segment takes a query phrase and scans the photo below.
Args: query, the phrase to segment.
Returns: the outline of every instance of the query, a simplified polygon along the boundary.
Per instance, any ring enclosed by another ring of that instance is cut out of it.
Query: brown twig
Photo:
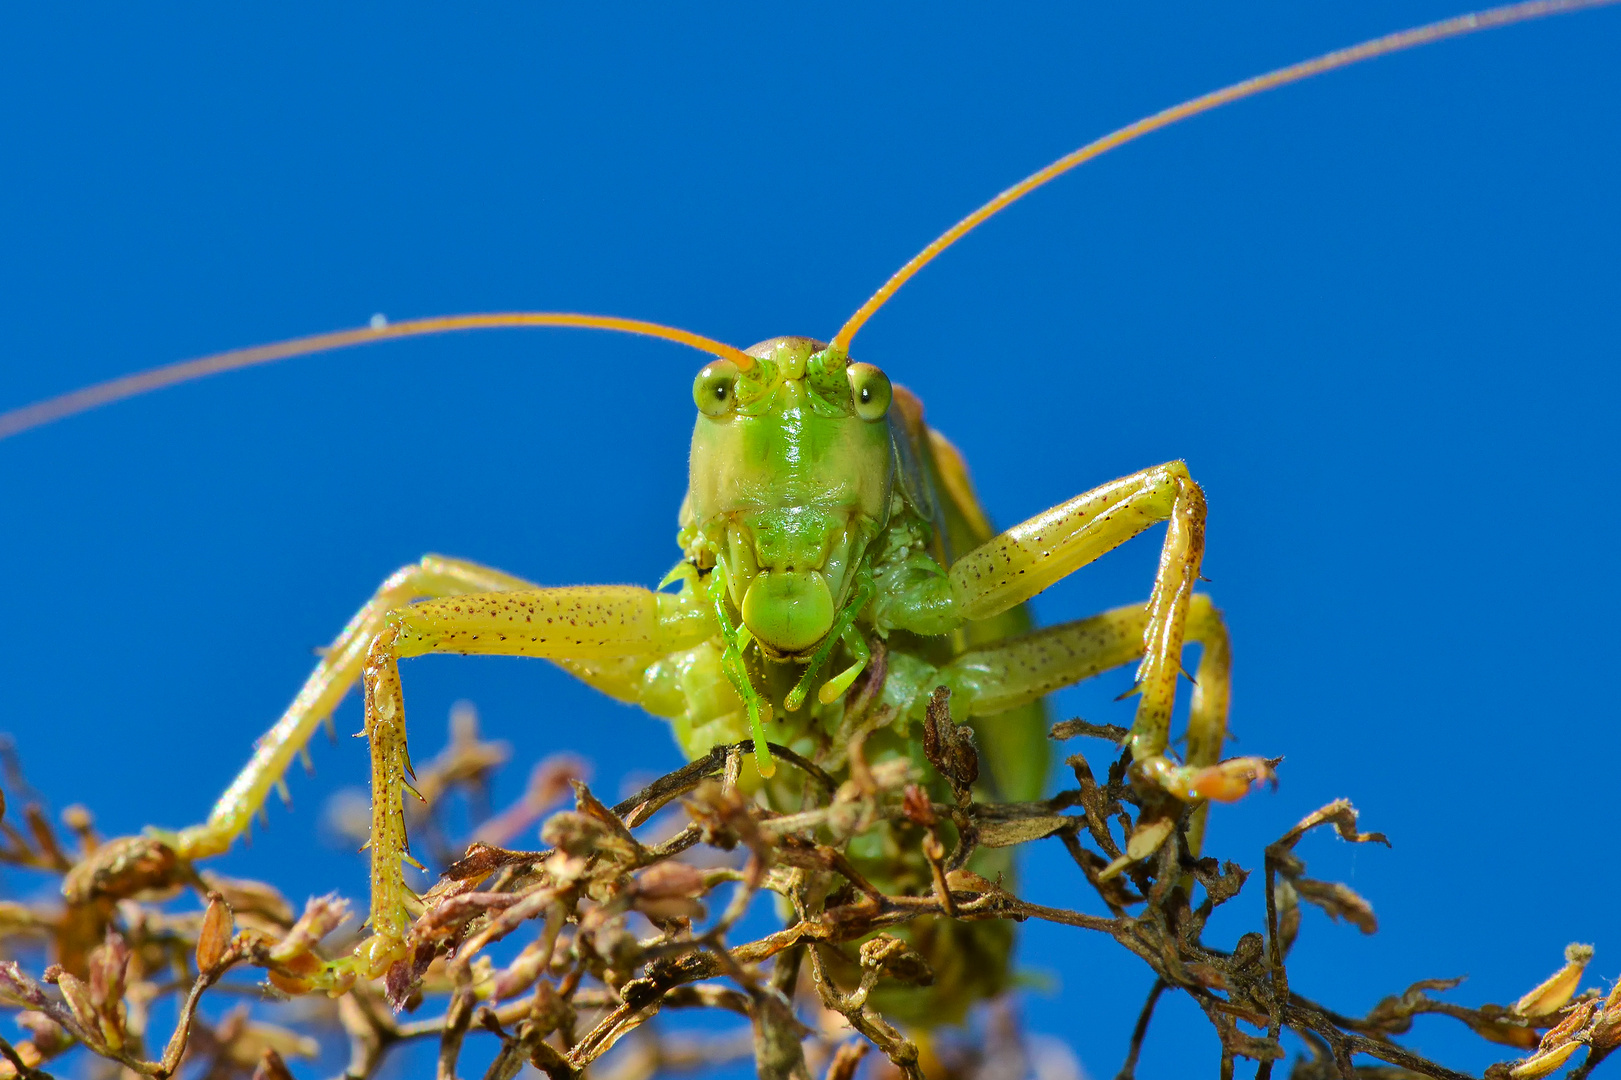
[[[1167,986],[1163,979],[1156,979],[1147,996],[1134,1027],[1128,1052],[1121,1068],[1116,1075],[1116,1080],[1134,1080],[1135,1070],[1156,1004]]]
[[[455,1078],[470,1038],[498,1043],[486,1080],[510,1080],[526,1064],[570,1080],[632,1034],[644,1069],[671,1063],[646,1025],[664,1009],[724,1010],[749,1017],[759,1074],[808,1079],[808,1060],[827,1061],[830,1080],[849,1080],[867,1045],[877,1046],[902,1076],[922,1080],[920,1045],[886,1011],[904,989],[933,975],[914,943],[935,932],[974,933],[968,924],[1035,919],[1105,934],[1142,961],[1154,978],[1117,1080],[1134,1077],[1157,1004],[1166,993],[1188,994],[1220,1039],[1219,1075],[1233,1075],[1239,1058],[1257,1061],[1257,1078],[1271,1077],[1284,1030],[1298,1032],[1319,1056],[1298,1068],[1358,1077],[1356,1057],[1371,1057],[1407,1074],[1449,1080],[1462,1076],[1397,1044],[1417,1015],[1444,1015],[1525,1050],[1589,1045],[1571,1077],[1586,1078],[1612,1051],[1621,1027],[1621,1003],[1571,996],[1591,948],[1573,947],[1563,973],[1517,1005],[1470,1007],[1434,997],[1456,981],[1422,980],[1356,1018],[1315,1003],[1292,988],[1286,959],[1306,905],[1374,931],[1372,906],[1344,886],[1308,878],[1295,846],[1310,830],[1329,825],[1351,843],[1381,842],[1342,800],[1309,815],[1264,851],[1265,925],[1225,949],[1202,940],[1211,913],[1245,888],[1246,871],[1188,850],[1185,807],[1132,787],[1123,755],[1100,784],[1081,755],[1068,759],[1077,785],[1039,803],[986,803],[977,791],[978,755],[970,729],[953,721],[944,693],[930,700],[921,764],[881,751],[872,716],[887,716],[865,683],[848,744],[806,756],[773,744],[795,785],[786,806],[769,807],[744,781],[748,741],[721,746],[611,808],[575,778],[573,806],[546,819],[546,851],[515,851],[475,842],[429,892],[383,983],[363,979],[337,926],[348,907],[333,896],[313,901],[299,920],[272,887],[200,876],[158,838],[97,841],[85,812],[71,828],[82,850],[76,866],[41,811],[25,812],[26,833],[0,820],[5,860],[73,879],[64,911],[37,905],[14,912],[11,931],[45,941],[63,961],[46,971],[60,997],[9,963],[0,964],[0,1000],[38,1015],[33,1042],[0,1042],[0,1069],[37,1079],[40,1061],[78,1044],[143,1076],[173,1078],[192,1054],[215,1061],[258,1062],[265,1077],[286,1073],[271,1037],[240,1016],[212,1027],[200,1018],[200,1002],[230,968],[252,964],[286,994],[329,993],[349,1047],[348,1080],[368,1080],[398,1044],[436,1038],[440,1080]],[[976,873],[1009,849],[1056,836],[1105,915],[1021,899],[1012,880]],[[787,897],[795,913],[787,926],[745,942],[731,940],[763,891]],[[158,1061],[144,1060],[139,1034],[153,999],[177,998],[177,1025]],[[465,735],[457,755],[442,756],[439,790],[465,776],[480,781],[498,754]],[[1101,875],[1146,821],[1171,837],[1116,878]],[[811,995],[867,1041],[807,1029],[796,1013],[796,993]],[[207,914],[171,910],[162,893],[189,883],[212,896]],[[666,807],[692,820],[655,842],[635,832]],[[539,920],[533,941],[496,964],[487,959],[490,945]],[[1119,738],[1120,730],[1073,720],[1053,728],[1054,737]],[[442,1013],[398,1023],[387,1006],[434,1001]],[[530,797],[536,805],[583,770],[571,766]],[[205,969],[189,980],[168,974],[194,954]],[[704,864],[681,859],[700,844],[715,850]]]

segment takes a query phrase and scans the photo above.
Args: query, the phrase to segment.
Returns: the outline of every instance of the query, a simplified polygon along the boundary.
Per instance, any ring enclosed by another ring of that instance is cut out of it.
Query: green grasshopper
[[[105,402],[203,375],[301,354],[395,338],[490,327],[574,326],[660,337],[714,357],[697,374],[689,488],[681,510],[681,561],[657,590],[615,586],[543,587],[474,563],[431,555],[392,574],[350,621],[204,823],[157,837],[188,861],[222,853],[242,834],[295,757],[352,686],[361,682],[372,757],[371,936],[331,977],[375,976],[402,957],[413,904],[400,867],[408,855],[401,801],[410,772],[398,660],[435,652],[523,655],[552,660],[589,685],[669,719],[684,753],[696,758],[719,744],[750,740],[755,750],[742,782],[775,802],[793,798],[793,781],[778,774],[767,742],[783,744],[837,772],[854,741],[872,756],[917,755],[917,729],[934,688],[947,687],[956,716],[974,726],[987,766],[987,795],[1014,801],[1038,798],[1047,765],[1043,697],[1057,689],[1134,661],[1139,702],[1128,742],[1135,780],[1146,795],[1175,806],[1238,798],[1271,771],[1260,757],[1220,760],[1226,732],[1230,651],[1220,616],[1208,598],[1196,592],[1205,528],[1204,496],[1183,462],[1164,463],[1087,491],[1001,533],[990,527],[955,448],[925,423],[919,401],[850,351],[860,327],[919,269],[996,212],[1072,168],[1133,138],[1228,102],[1373,56],[1579,4],[1530,4],[1440,23],[1335,53],[1226,88],[1140,121],[1078,150],[1007,190],[950,229],[893,276],[828,342],[782,336],[743,350],[687,332],[635,320],[551,313],[451,317],[364,328],[204,358],[98,387],[0,417],[0,437]],[[1025,601],[1161,521],[1169,525],[1147,602],[1033,631]],[[1166,752],[1183,646],[1202,644],[1183,762]],[[1150,855],[1171,835],[1175,814],[1139,830],[1109,873]],[[1002,977],[996,973],[974,993],[992,992]]]

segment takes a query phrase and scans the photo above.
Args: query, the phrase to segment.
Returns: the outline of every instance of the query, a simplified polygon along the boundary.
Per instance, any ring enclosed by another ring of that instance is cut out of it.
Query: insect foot
[[[1134,764],[1132,771],[1138,782],[1169,794],[1185,802],[1202,799],[1231,803],[1243,797],[1256,783],[1267,783],[1275,787],[1277,782],[1275,767],[1282,758],[1241,757],[1228,759],[1211,766],[1202,767],[1178,765],[1161,754]]]
[[[1180,765],[1160,754],[1132,764],[1130,773],[1139,788],[1162,803],[1167,795],[1177,801],[1143,815],[1128,839],[1125,852],[1113,860],[1099,875],[1101,881],[1113,878],[1126,868],[1155,854],[1174,832],[1181,813],[1178,804],[1200,801],[1232,802],[1242,798],[1257,783],[1277,784],[1275,768],[1282,758],[1236,757],[1205,767]],[[1197,807],[1189,824],[1189,845],[1196,852],[1202,838],[1204,807]]]
[[[384,975],[398,962],[405,959],[409,951],[404,939],[389,933],[374,933],[362,941],[354,950],[353,962],[358,974],[368,978],[376,978]]]

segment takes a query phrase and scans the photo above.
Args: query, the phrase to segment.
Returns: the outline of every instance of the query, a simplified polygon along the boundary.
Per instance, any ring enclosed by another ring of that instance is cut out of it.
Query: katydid
[[[871,755],[916,753],[917,726],[935,687],[950,688],[954,713],[974,726],[987,762],[986,797],[1014,800],[1037,798],[1046,768],[1044,695],[1110,668],[1137,662],[1138,710],[1128,742],[1138,784],[1175,805],[1238,797],[1271,770],[1260,757],[1222,761],[1230,652],[1218,613],[1196,591],[1205,527],[1204,496],[1185,464],[1170,461],[1089,490],[1000,534],[989,526],[956,449],[925,423],[919,401],[851,351],[858,329],[917,270],[998,210],[1083,162],[1135,137],[1224,103],[1372,56],[1580,4],[1530,4],[1432,25],[1249,80],[1130,125],[1042,169],[957,224],[900,271],[827,342],[782,336],[745,349],[637,320],[549,313],[454,317],[371,327],[210,357],[117,382],[0,417],[0,436],[114,399],[201,375],[319,350],[430,333],[523,325],[589,327],[662,337],[715,357],[697,374],[690,484],[681,515],[681,560],[659,590],[617,586],[543,587],[473,563],[431,555],[389,577],[343,631],[204,824],[154,837],[188,860],[218,854],[239,836],[297,753],[354,683],[362,682],[373,755],[372,936],[333,976],[376,974],[403,955],[412,904],[399,870],[407,849],[400,804],[409,770],[397,661],[431,652],[521,654],[552,659],[588,684],[670,720],[684,752],[694,757],[723,742],[754,742],[749,784],[774,801],[792,797],[793,781],[777,773],[765,743],[780,742],[838,771],[854,739]],[[1031,630],[1025,600],[1161,521],[1168,524],[1158,573],[1145,602],[1042,630]],[[1169,727],[1185,642],[1202,643],[1184,761],[1168,755]],[[1170,833],[1133,836],[1125,860],[1147,857]],[[976,991],[997,990],[1000,971]]]

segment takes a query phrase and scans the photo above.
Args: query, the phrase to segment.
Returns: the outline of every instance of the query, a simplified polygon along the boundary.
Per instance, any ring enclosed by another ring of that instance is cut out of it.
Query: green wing
[[[942,434],[926,425],[920,400],[899,385],[895,389],[897,475],[905,497],[922,515],[935,523],[937,544],[936,557],[947,567],[957,558],[996,534],[973,488],[963,456]],[[971,722],[996,798],[1003,801],[1033,801],[1041,799],[1050,760],[1046,703],[1039,701],[989,717],[974,718]],[[1020,605],[993,618],[969,623],[953,643],[953,654],[1027,633],[1035,626],[1027,605]]]

